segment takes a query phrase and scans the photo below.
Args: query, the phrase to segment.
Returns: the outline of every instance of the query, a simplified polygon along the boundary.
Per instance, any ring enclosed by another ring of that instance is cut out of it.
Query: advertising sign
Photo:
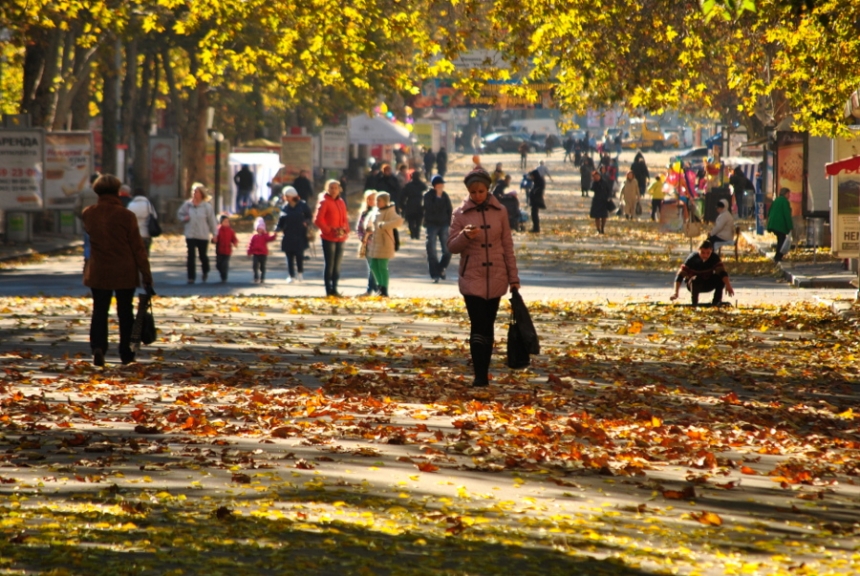
[[[179,184],[180,164],[178,144],[178,138],[174,136],[149,136],[149,168],[150,184],[149,195],[151,199],[158,198],[175,198],[179,196]]]
[[[348,128],[344,127],[342,128],[326,128],[322,130],[321,137],[321,167],[324,169],[348,169],[349,137]]]
[[[788,198],[790,203],[793,217],[798,217],[802,215],[804,188],[804,169],[805,165],[804,158],[804,133],[789,131],[781,131],[777,133],[776,194],[783,188],[788,188],[789,192]]]
[[[313,145],[311,136],[297,135],[284,135],[281,140],[281,162],[284,166],[283,169],[284,181],[292,182],[299,174],[300,170],[307,170],[309,177],[313,175]]]
[[[92,132],[50,132],[45,134],[45,159],[44,202],[46,207],[69,206],[73,204],[77,195],[90,188],[89,179],[94,170],[94,153]]]
[[[832,253],[839,258],[857,258],[860,251],[860,172],[845,170],[835,176],[831,177],[831,223]],[[837,161],[855,156],[860,154],[860,138],[848,139],[840,138],[833,140],[833,159]]]
[[[434,145],[434,140],[438,141],[438,137],[434,138],[434,129],[435,124],[432,122],[419,121],[414,123],[413,134],[419,147],[422,147],[429,150],[435,150],[439,147]]]
[[[40,129],[18,129],[14,130],[0,130],[0,210],[35,209],[42,207],[44,152],[44,132]]]

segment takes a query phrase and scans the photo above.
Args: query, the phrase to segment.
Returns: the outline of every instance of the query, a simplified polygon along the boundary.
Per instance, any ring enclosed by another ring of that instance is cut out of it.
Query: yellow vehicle
[[[631,119],[628,126],[624,129],[625,135],[622,146],[629,149],[652,150],[656,152],[662,151],[665,146],[665,141],[664,134],[657,122],[652,120],[638,119]]]

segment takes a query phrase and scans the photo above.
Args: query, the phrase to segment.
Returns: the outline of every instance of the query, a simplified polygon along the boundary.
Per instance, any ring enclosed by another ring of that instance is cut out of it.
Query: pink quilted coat
[[[460,254],[459,275],[459,289],[462,294],[482,297],[488,299],[498,298],[506,294],[511,283],[519,283],[518,273],[507,210],[499,202],[494,196],[489,196],[486,206],[482,210],[470,198],[454,211],[447,244],[450,251],[454,254]],[[467,224],[473,224],[480,232],[476,237],[470,240],[462,231]]]

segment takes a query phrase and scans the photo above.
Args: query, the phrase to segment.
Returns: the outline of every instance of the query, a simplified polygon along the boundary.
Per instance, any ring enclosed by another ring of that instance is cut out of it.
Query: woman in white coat
[[[371,270],[375,278],[381,297],[388,297],[389,277],[389,260],[395,256],[395,230],[401,226],[404,220],[396,211],[394,204],[390,202],[390,195],[386,192],[378,192],[376,197],[377,211],[366,227],[366,232],[371,234],[367,250],[370,261]]]

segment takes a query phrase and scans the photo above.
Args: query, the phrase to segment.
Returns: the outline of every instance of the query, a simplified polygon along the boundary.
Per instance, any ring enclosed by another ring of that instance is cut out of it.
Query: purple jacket
[[[499,298],[507,293],[510,284],[519,283],[519,279],[507,210],[499,202],[495,197],[489,196],[485,209],[481,209],[470,199],[466,199],[462,205],[454,211],[447,244],[452,253],[461,255],[459,267],[459,289],[462,295],[478,296],[487,299]],[[481,231],[473,240],[468,239],[463,232],[463,228],[470,223]]]

